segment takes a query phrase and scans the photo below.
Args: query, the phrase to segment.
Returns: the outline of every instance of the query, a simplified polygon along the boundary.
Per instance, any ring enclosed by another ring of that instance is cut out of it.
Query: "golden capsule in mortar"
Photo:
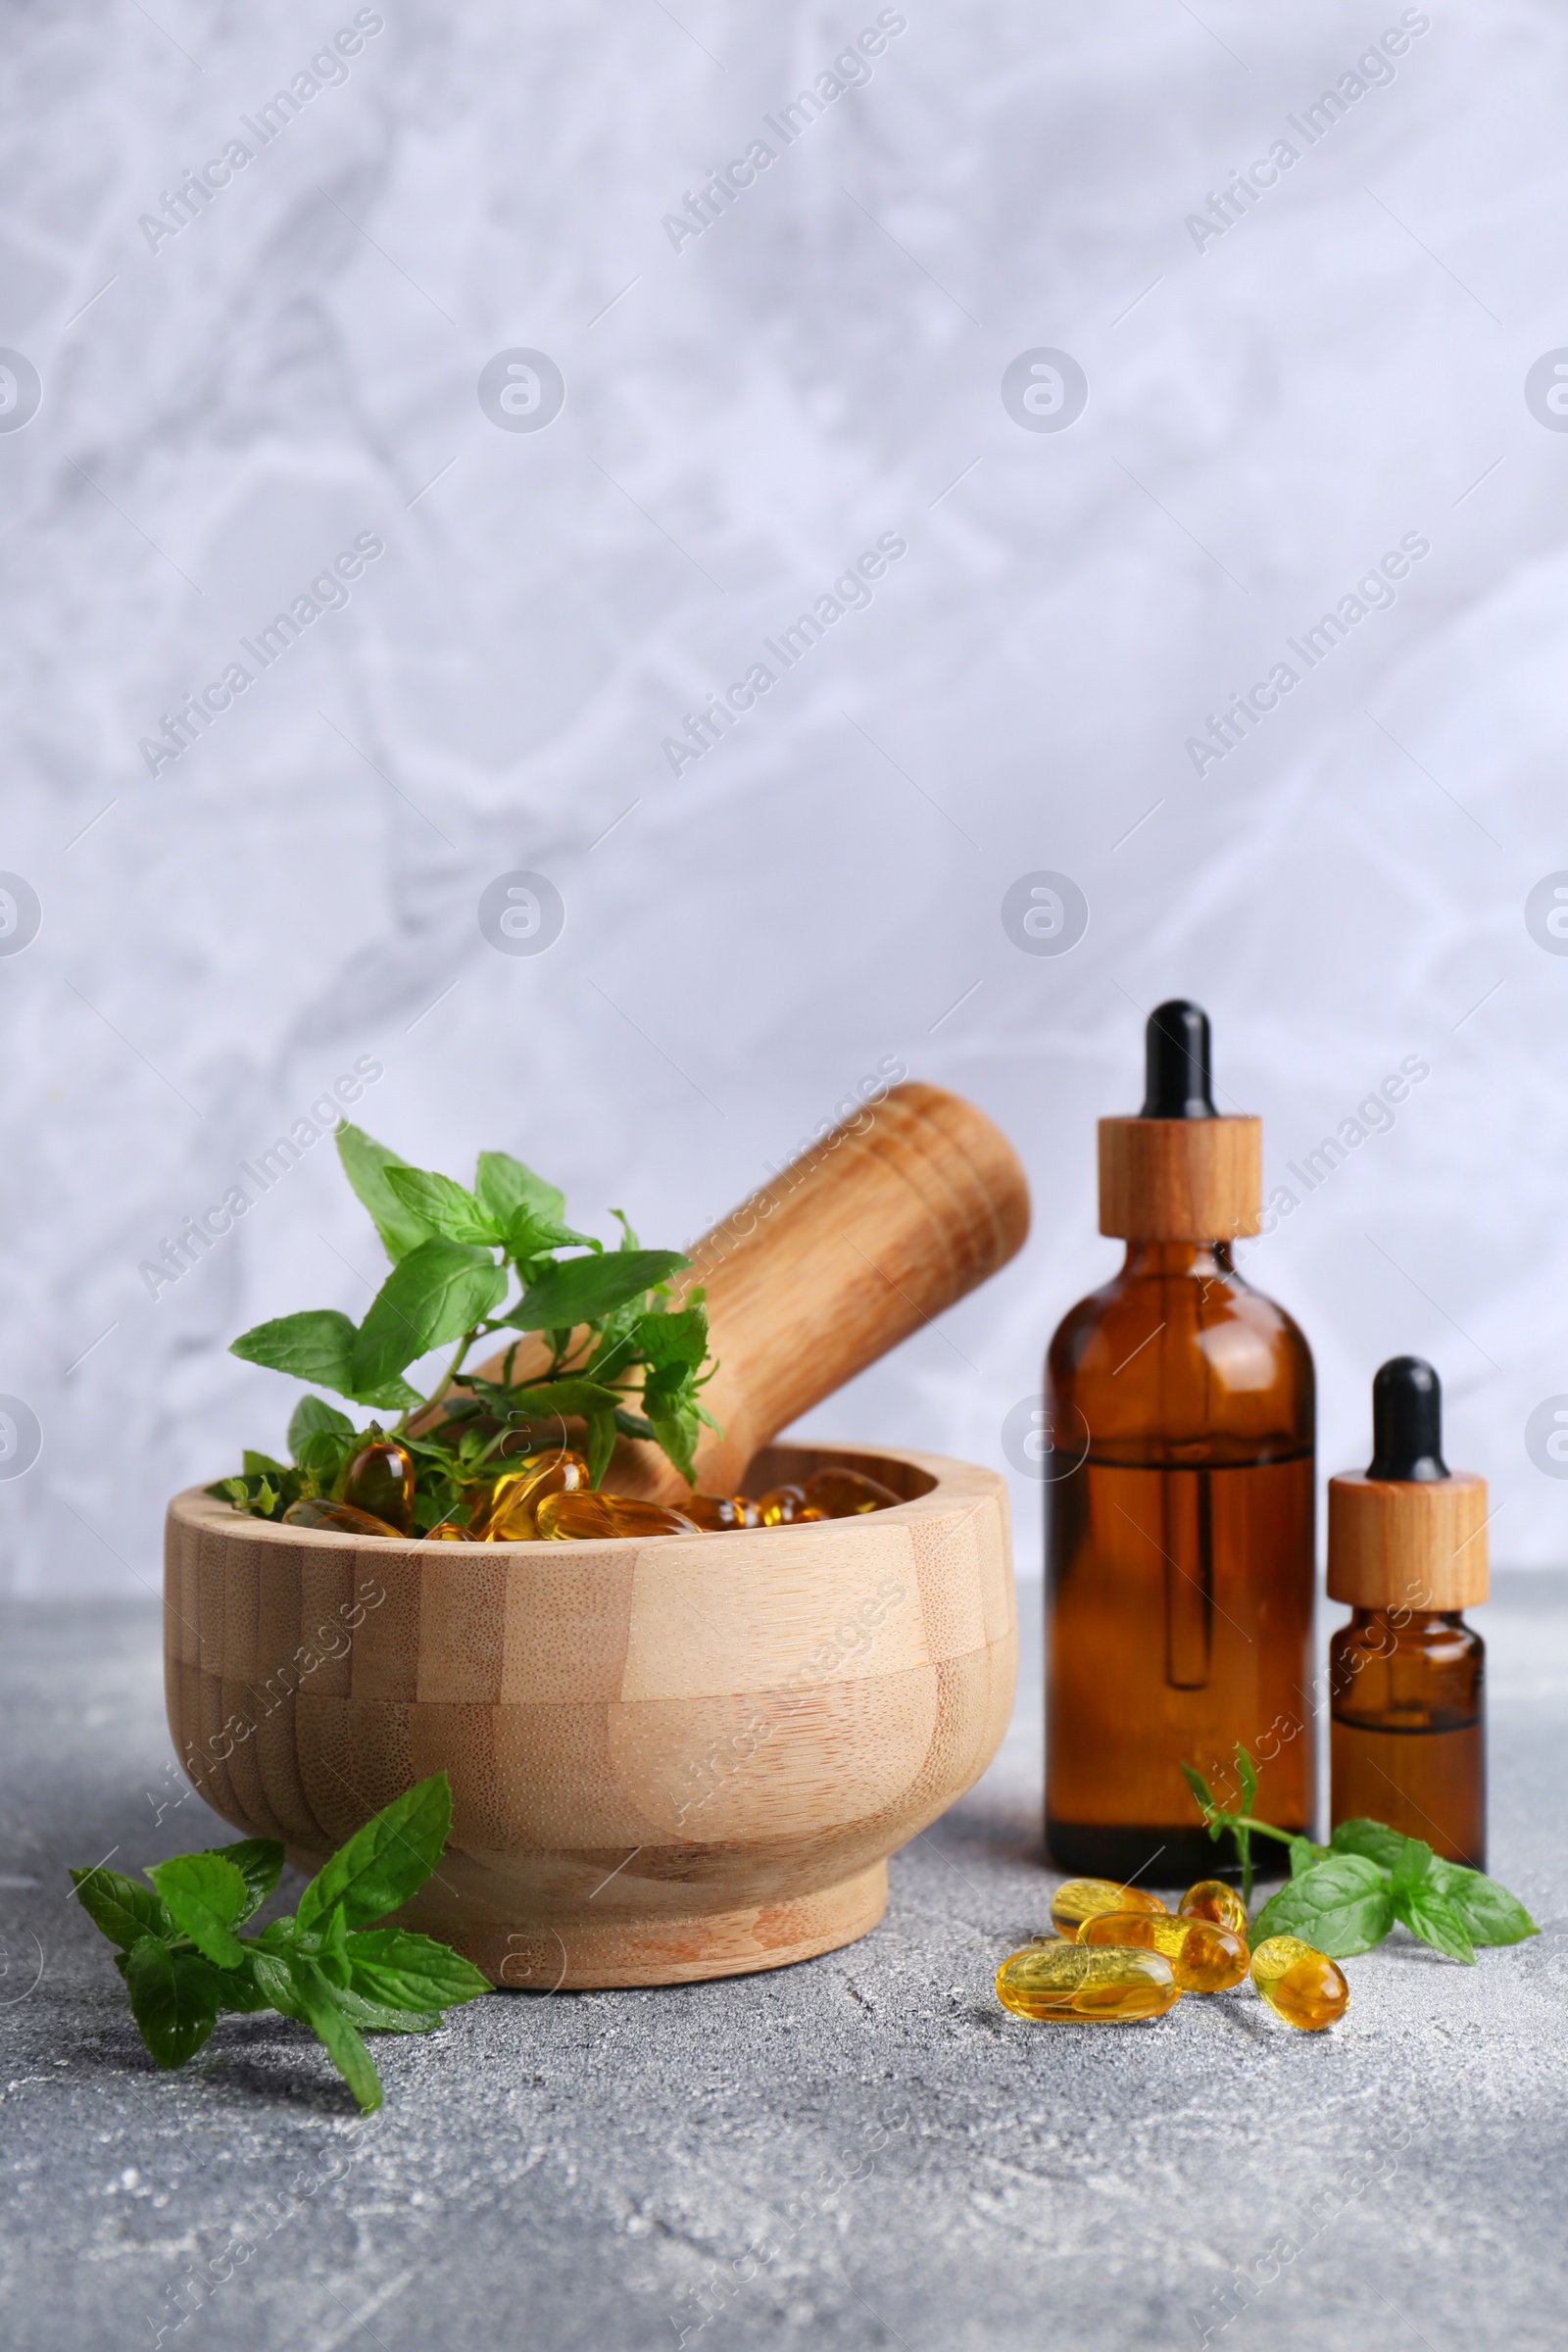
[[[1250,1971],[1253,1984],[1272,2009],[1288,2024],[1301,2031],[1321,2031],[1344,2015],[1350,1995],[1347,1980],[1334,1961],[1298,1938],[1285,1936],[1269,1938],[1252,1953]]]
[[[997,1971],[996,1991],[1003,2005],[1017,2015],[1043,2022],[1131,2022],[1162,2015],[1179,1999],[1181,1990],[1169,1961],[1162,1954],[1140,1947],[1090,1946],[1063,1940],[1038,1942],[1010,1955]]]
[[[679,1506],[681,1513],[707,1532],[726,1532],[760,1525],[760,1507],[756,1502],[742,1495],[710,1495],[693,1494],[685,1497]]]
[[[757,1514],[762,1527],[795,1527],[795,1522],[808,1516],[807,1490],[802,1487],[768,1487],[768,1492],[757,1499]],[[823,1517],[818,1510],[813,1510],[813,1517]]]
[[[1184,1894],[1178,1907],[1178,1916],[1200,1919],[1226,1929],[1246,1939],[1248,1933],[1248,1918],[1246,1908],[1237,1890],[1222,1881],[1211,1879],[1195,1883]]]
[[[348,1464],[344,1480],[342,1501],[370,1514],[406,1536],[412,1529],[415,1487],[415,1468],[412,1455],[400,1442],[377,1435],[360,1447]]]
[[[1228,1990],[1240,1984],[1248,1973],[1250,1950],[1243,1936],[1209,1922],[1129,1912],[1098,1915],[1084,1922],[1077,1940],[1085,1947],[1141,1946],[1160,1952],[1170,1962],[1177,1984],[1186,1992],[1210,1993]]]
[[[581,1454],[561,1446],[525,1455],[497,1479],[489,1494],[470,1518],[470,1530],[483,1541],[523,1542],[537,1540],[537,1507],[548,1495],[588,1491],[590,1482],[587,1462]]]
[[[1166,1907],[1159,1898],[1135,1887],[1103,1880],[1083,1878],[1064,1882],[1051,1896],[1050,1913],[1053,1926],[1061,1937],[1074,1940],[1086,1919],[1108,1913],[1133,1911],[1166,1916]]]
[[[406,1540],[407,1532],[363,1509],[346,1502],[318,1496],[301,1498],[287,1507],[281,1524],[294,1527],[395,1540]]]
[[[552,1541],[586,1541],[627,1537],[641,1538],[700,1532],[692,1520],[679,1511],[649,1501],[593,1492],[561,1492],[547,1495],[537,1508],[538,1537]]]
[[[831,1467],[813,1473],[805,1481],[803,1493],[806,1503],[831,1518],[854,1516],[897,1505],[903,1498],[879,1481],[850,1469]]]

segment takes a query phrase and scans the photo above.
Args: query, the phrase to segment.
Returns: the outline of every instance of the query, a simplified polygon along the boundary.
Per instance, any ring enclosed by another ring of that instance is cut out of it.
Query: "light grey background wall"
[[[0,275],[5,718],[0,958],[4,1124],[0,1376],[25,1475],[0,1478],[0,1550],[14,1586],[46,1591],[154,1580],[165,1495],[280,1438],[292,1390],[223,1351],[251,1321],[310,1303],[360,1310],[380,1274],[374,1241],[320,1143],[155,1298],[138,1268],[357,1064],[374,1069],[356,1115],[413,1158],[465,1172],[479,1147],[508,1147],[564,1183],[579,1220],[622,1203],[655,1242],[695,1236],[889,1056],[980,1102],[1018,1142],[1037,1195],[1034,1239],[1004,1278],[812,1416],[812,1427],[996,1460],[1056,1318],[1117,1261],[1095,1231],[1094,1118],[1137,1105],[1143,1010],[1173,992],[1210,1006],[1226,1103],[1263,1112],[1268,1182],[1298,1196],[1250,1259],[1317,1350],[1325,1468],[1365,1458],[1370,1371],[1395,1349],[1429,1352],[1447,1384],[1452,1458],[1494,1480],[1498,1559],[1560,1560],[1568,1495],[1544,1437],[1568,1379],[1568,941],[1549,927],[1568,861],[1562,652],[1568,621],[1565,220],[1568,23],[1543,0],[1456,8],[1115,0],[1108,7],[633,0],[247,10],[158,0],[154,10],[69,5],[9,20]],[[500,953],[479,928],[481,894],[518,869],[548,878],[565,921],[546,953]],[[905,549],[788,669],[765,648],[886,535]],[[1059,945],[1004,925],[1006,893],[1045,871],[1083,894],[1088,930]],[[776,678],[699,758],[665,743],[759,662]],[[1038,1563],[1037,1488],[1020,1476],[1020,1566]],[[267,666],[246,648],[281,610],[300,632]],[[163,722],[239,662],[207,724]],[[1289,1171],[1330,1136],[1345,1154],[1314,1186]],[[732,201],[686,205],[733,158]],[[1356,1106],[1420,1066],[1390,1115]],[[164,199],[209,164],[208,201]]]

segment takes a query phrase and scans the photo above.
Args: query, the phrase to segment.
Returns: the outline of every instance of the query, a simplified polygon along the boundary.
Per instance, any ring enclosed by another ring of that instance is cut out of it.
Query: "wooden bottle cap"
[[[1256,1234],[1261,1208],[1261,1121],[1252,1115],[1207,1117],[1109,1117],[1099,1121],[1100,1230],[1104,1235],[1141,1241],[1214,1242]]]
[[[1257,1232],[1261,1205],[1260,1123],[1256,1118],[1217,1115],[1211,1093],[1209,1020],[1201,1007],[1188,1000],[1172,999],[1153,1008],[1146,1024],[1146,1094],[1140,1116],[1102,1119],[1099,1126],[1100,1230],[1106,1235],[1149,1242],[1219,1242]]]
[[[1385,1361],[1373,1379],[1373,1458],[1365,1473],[1344,1473],[1329,1482],[1328,1596],[1358,1608],[1451,1612],[1483,1601],[1489,1595],[1486,1482],[1474,1474],[1449,1474],[1443,1455],[1441,1380],[1430,1362],[1405,1354]]]
[[[1464,1472],[1427,1481],[1377,1478],[1349,1471],[1329,1480],[1327,1594],[1331,1599],[1361,1608],[1449,1612],[1478,1604],[1488,1597],[1487,1486],[1483,1478]]]

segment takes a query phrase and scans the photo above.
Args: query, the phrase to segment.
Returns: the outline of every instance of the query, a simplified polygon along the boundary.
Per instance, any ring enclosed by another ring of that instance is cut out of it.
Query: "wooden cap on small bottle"
[[[1261,1206],[1261,1129],[1256,1117],[1217,1115],[1211,1098],[1209,1023],[1200,1006],[1175,999],[1155,1007],[1146,1026],[1147,1096],[1140,1115],[1099,1121],[1100,1230],[1108,1236],[1154,1242],[1223,1241],[1257,1233]]]
[[[1398,1357],[1381,1367],[1374,1382],[1374,1455],[1367,1471],[1334,1476],[1328,1487],[1328,1597],[1356,1608],[1458,1611],[1486,1600],[1489,1591],[1486,1481],[1475,1474],[1447,1472],[1441,1452],[1441,1387],[1433,1367],[1415,1357]]]

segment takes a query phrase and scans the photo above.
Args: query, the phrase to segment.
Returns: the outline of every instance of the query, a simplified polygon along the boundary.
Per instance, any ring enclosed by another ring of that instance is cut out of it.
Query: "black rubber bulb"
[[[1439,1377],[1429,1362],[1413,1356],[1398,1356],[1384,1362],[1373,1379],[1374,1453],[1366,1475],[1373,1479],[1407,1482],[1433,1482],[1449,1477],[1442,1452],[1442,1392]]]
[[[1186,1000],[1170,1000],[1153,1008],[1146,1027],[1146,1097],[1140,1115],[1146,1118],[1216,1118],[1210,1084],[1210,1032],[1208,1019],[1201,1007]]]

